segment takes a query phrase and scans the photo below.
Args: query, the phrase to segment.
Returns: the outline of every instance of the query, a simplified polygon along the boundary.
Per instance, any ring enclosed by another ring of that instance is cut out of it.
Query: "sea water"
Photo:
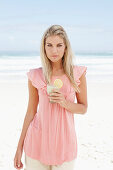
[[[43,66],[41,64],[41,60],[40,56],[38,52],[0,52],[0,81],[22,81],[26,80],[27,77],[26,74],[29,70],[30,69],[39,67]],[[94,52],[96,53],[75,53],[75,57],[73,59],[74,64],[86,66],[87,68],[87,80],[90,82],[113,82],[113,53],[98,53]]]

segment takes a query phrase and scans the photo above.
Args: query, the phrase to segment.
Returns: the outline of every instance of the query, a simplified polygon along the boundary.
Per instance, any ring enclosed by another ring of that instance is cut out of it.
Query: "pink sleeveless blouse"
[[[24,141],[24,146],[23,146],[25,154],[33,159],[39,160],[41,162],[47,165],[60,165],[64,162],[70,161],[76,158],[77,158],[77,139],[75,129],[74,118],[74,114],[62,107],[57,103],[50,103],[49,100],[47,92],[47,85],[44,79],[42,69],[41,67],[37,68],[31,69],[27,73],[28,79],[31,80],[32,84],[35,88],[37,88],[39,96],[39,108],[28,128],[27,131]],[[63,84],[63,85],[60,89],[60,90],[64,95],[66,99],[72,102],[74,102],[75,98],[75,92],[67,76],[65,74],[62,76],[53,76],[51,80],[53,84],[54,82],[57,78],[62,80]],[[80,84],[80,80],[79,79],[84,72],[86,74],[87,67],[85,66],[80,66],[74,65],[74,73],[75,79],[78,85]]]

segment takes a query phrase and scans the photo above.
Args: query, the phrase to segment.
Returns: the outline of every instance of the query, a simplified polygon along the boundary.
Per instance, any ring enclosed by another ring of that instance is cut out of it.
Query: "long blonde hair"
[[[70,82],[74,88],[77,93],[80,93],[80,90],[75,80],[74,75],[73,68],[74,70],[73,57],[74,57],[71,47],[70,42],[66,33],[66,32],[62,26],[58,25],[53,25],[47,29],[43,35],[41,41],[40,50],[40,54],[42,66],[42,69],[45,80],[48,83],[46,84],[50,84],[51,83],[52,69],[51,63],[47,56],[46,55],[45,48],[45,44],[47,37],[55,35],[57,35],[64,40],[64,41],[66,48],[65,53],[64,51],[64,56],[62,58],[62,64],[64,72],[67,76],[69,78]]]

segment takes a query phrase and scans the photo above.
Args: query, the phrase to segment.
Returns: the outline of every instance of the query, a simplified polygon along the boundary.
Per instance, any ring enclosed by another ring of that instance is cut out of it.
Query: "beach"
[[[87,80],[88,108],[87,113],[83,114],[85,115],[79,114],[74,114],[75,128],[77,136],[78,146],[78,154],[77,158],[75,162],[75,170],[81,170],[85,169],[90,170],[94,170],[98,169],[100,170],[104,170],[108,169],[109,170],[113,169],[113,132],[112,134],[113,124],[112,122],[113,114],[112,112],[113,108],[112,100],[113,101],[113,82],[92,82]],[[23,123],[27,108],[28,100],[28,89],[27,78],[23,81],[0,81],[0,111],[1,115],[0,124],[0,132],[1,136],[0,145],[0,170],[4,170],[8,169],[13,170],[15,169],[13,165],[14,163],[13,161],[16,149],[21,132]],[[23,151],[22,162],[24,165],[24,153]]]
[[[72,72],[72,66],[74,65],[86,67],[87,96],[88,104],[87,112],[85,114],[75,113],[69,113],[74,115],[75,130],[77,139],[77,158],[75,159],[74,170],[113,170],[113,21],[113,0],[99,1],[76,1],[72,0],[68,1],[45,1],[41,0],[25,1],[7,1],[0,1],[0,170],[16,170],[14,167],[14,159],[17,149],[18,144],[23,127],[23,125],[27,110],[29,98],[28,79],[27,74],[30,70],[45,67],[44,74],[47,73],[47,78],[49,74],[48,71],[55,75],[64,71],[64,77],[66,72],[68,72],[67,78],[72,75],[74,77],[78,84],[82,69],[75,70],[75,76]],[[46,149],[50,151],[52,141],[57,135],[60,129],[63,134],[63,140],[68,136],[67,132],[69,132],[68,128],[56,128],[56,132],[47,125],[52,122],[53,115],[49,115],[48,121],[42,121],[43,117],[40,112],[40,117],[37,116],[34,124],[40,120],[39,125],[35,127],[43,130],[47,126],[47,133],[54,132],[51,139],[47,134],[48,145]],[[63,88],[63,92],[67,95],[68,88],[69,89],[67,82],[62,79],[62,83],[54,80],[57,85],[61,85],[59,82],[67,85],[67,89]],[[46,141],[42,140],[40,148],[45,151],[45,159],[47,156],[44,146],[45,146]],[[63,122],[62,119],[65,114],[62,112],[61,120],[57,115],[57,121],[54,122],[59,124]],[[22,169],[25,170],[25,154],[23,149],[22,159],[23,167]],[[67,160],[70,156],[70,148],[65,152],[65,146],[61,146],[65,156],[69,149],[69,154],[66,158]],[[67,117],[69,116],[69,120],[63,120],[73,128],[70,117],[66,111]],[[56,152],[54,147],[63,142],[57,139],[55,146],[51,148]],[[30,77],[38,81],[38,75],[34,75]],[[28,149],[31,154],[37,156],[32,151],[32,149]],[[46,90],[44,85],[40,94],[43,94],[42,90]],[[42,132],[42,139],[46,139]],[[68,139],[65,144],[69,143],[69,146],[71,146]],[[77,103],[76,94],[75,96],[75,103]],[[73,95],[73,89],[69,93]],[[39,104],[36,111],[39,112]],[[54,108],[50,110],[52,114]],[[70,100],[74,98],[69,96]],[[59,108],[57,113],[59,114],[60,108]],[[60,157],[64,157],[62,153]],[[41,86],[40,81],[38,86]],[[70,133],[69,137],[73,136]],[[58,170],[62,170],[59,167]]]

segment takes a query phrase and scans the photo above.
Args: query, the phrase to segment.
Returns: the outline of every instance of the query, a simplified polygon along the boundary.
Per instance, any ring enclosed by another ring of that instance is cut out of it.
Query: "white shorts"
[[[25,154],[25,166],[24,170],[74,170],[75,159],[71,161],[67,162],[62,163],[64,164],[58,165],[46,165],[37,160],[33,159],[29,157]]]

